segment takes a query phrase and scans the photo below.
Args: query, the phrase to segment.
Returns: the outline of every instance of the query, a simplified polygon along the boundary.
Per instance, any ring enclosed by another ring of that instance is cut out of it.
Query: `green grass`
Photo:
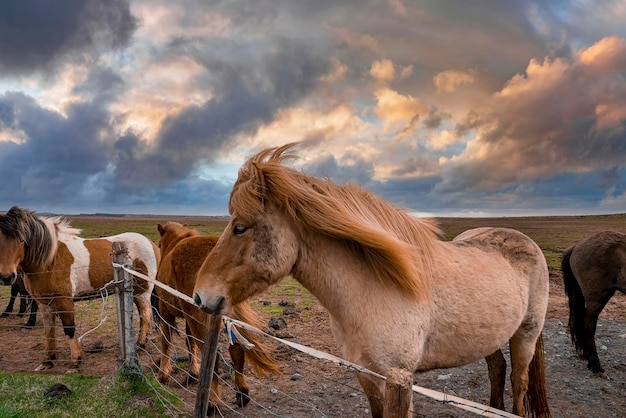
[[[70,418],[99,417],[163,417],[168,415],[162,403],[148,400],[155,396],[155,387],[169,404],[182,404],[171,392],[165,390],[162,386],[150,381],[148,377],[143,378],[120,373],[113,376],[102,377],[75,375],[52,375],[8,374],[0,372],[0,417],[5,418],[39,417],[48,418],[66,417]],[[56,383],[62,383],[70,389],[72,393],[60,396],[50,397],[44,394]]]

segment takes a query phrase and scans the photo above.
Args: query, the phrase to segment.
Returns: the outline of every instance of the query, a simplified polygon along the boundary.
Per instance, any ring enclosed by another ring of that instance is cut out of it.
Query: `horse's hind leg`
[[[29,318],[27,322],[21,327],[27,329],[31,329],[35,326],[38,308],[38,304],[34,298],[30,297],[30,303],[31,305]]]
[[[14,308],[14,304],[19,292],[19,288],[16,284],[12,284],[11,286],[11,290],[10,299],[8,304],[5,310],[2,314],[1,316],[3,317],[7,317],[8,316],[12,313]]]
[[[235,342],[228,347],[229,353],[233,364],[235,385],[237,389],[236,400],[236,404],[240,407],[246,406],[250,400],[249,395],[249,388],[244,376],[245,352],[241,344]]]
[[[490,406],[501,410],[505,410],[504,403],[504,389],[506,377],[506,367],[507,369],[506,361],[500,348],[498,350],[485,358],[487,363],[490,383],[491,387],[490,402]]]
[[[134,302],[137,308],[139,314],[140,320],[140,329],[138,337],[136,342],[138,347],[143,348],[145,347],[147,341],[147,337],[150,325],[152,321],[152,306],[150,298],[151,294],[147,292],[134,296]]]
[[[532,336],[525,332],[521,327],[516,334],[514,334],[510,341],[510,349],[512,368],[510,379],[513,393],[513,407],[512,411],[514,415],[524,416],[524,399],[528,390],[529,382],[529,366],[535,354],[536,344],[536,338],[532,338]]]
[[[583,358],[587,359],[588,363],[587,367],[595,374],[605,376],[605,372],[600,363],[596,346],[595,339],[598,317],[614,293],[614,288],[612,291],[608,292],[600,297],[595,298],[591,294],[587,299],[587,304],[584,322],[585,332],[585,338],[583,342]]]

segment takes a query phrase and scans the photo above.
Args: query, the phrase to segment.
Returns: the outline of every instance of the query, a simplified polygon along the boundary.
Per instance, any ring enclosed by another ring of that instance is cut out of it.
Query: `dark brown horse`
[[[38,307],[37,302],[30,295],[26,289],[23,278],[23,273],[19,272],[17,276],[15,276],[15,282],[11,284],[11,294],[9,302],[5,310],[1,316],[4,317],[8,317],[13,312],[15,301],[19,296],[19,308],[17,316],[21,317],[26,315],[28,309],[30,306],[30,312],[28,321],[21,328],[32,329],[36,322],[36,318]]]
[[[602,231],[580,241],[565,251],[562,258],[562,266],[564,285],[569,302],[569,329],[573,343],[581,357],[589,362],[587,367],[595,374],[607,376],[600,363],[596,348],[595,339],[596,328],[599,315],[616,291],[626,292],[626,234],[613,231]]]
[[[160,237],[159,246],[163,257],[157,272],[157,280],[191,297],[195,285],[197,273],[204,260],[218,240],[218,236],[202,236],[196,231],[176,222],[168,222],[157,226]],[[163,383],[167,382],[172,369],[170,357],[172,348],[172,332],[176,327],[176,318],[184,318],[186,322],[187,341],[190,352],[189,374],[192,379],[197,379],[199,374],[201,353],[206,331],[207,315],[197,307],[182,300],[157,286],[155,290],[158,297],[158,308],[162,333],[161,340],[162,353],[158,375],[158,380]],[[246,356],[258,375],[262,376],[267,373],[280,373],[278,365],[267,353],[267,349],[249,333],[241,328],[240,333],[256,347],[247,349],[235,339],[228,347],[235,372],[234,377],[237,390],[236,403],[240,408],[249,402],[249,389],[243,374]],[[259,327],[258,320],[247,300],[234,307],[232,318],[246,322]],[[210,396],[211,406],[220,406],[222,403],[219,397],[219,381],[213,378]],[[219,363],[215,362],[216,373]]]

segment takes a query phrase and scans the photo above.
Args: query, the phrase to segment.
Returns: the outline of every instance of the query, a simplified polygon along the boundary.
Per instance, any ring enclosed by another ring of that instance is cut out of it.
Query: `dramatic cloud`
[[[104,2],[96,0],[70,0],[59,2],[54,2],[43,0],[33,0],[25,2],[0,2],[0,48],[0,72],[21,73],[45,69],[61,64],[63,60],[92,59],[98,55],[100,48],[119,48],[128,43],[137,25],[135,18],[131,15],[128,2],[123,0],[108,0]]]
[[[438,214],[462,213],[499,214],[618,212],[626,194],[626,28],[626,6],[611,0],[568,2],[475,0],[470,7],[460,7],[457,0],[426,1],[324,0],[314,2],[229,0],[219,2],[147,0],[71,0],[60,2],[38,1],[0,2],[0,209],[17,204],[41,211],[200,214],[225,214],[230,188],[244,159],[263,148],[298,141],[301,157],[293,166],[340,183],[354,182],[414,212]]]

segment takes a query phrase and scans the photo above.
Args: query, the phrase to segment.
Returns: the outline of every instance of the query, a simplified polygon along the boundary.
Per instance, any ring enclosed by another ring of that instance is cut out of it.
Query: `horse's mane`
[[[0,229],[7,236],[24,242],[25,248],[24,258],[22,261],[22,266],[27,273],[39,272],[44,270],[54,260],[58,246],[57,238],[59,234],[64,233],[74,235],[80,234],[80,230],[70,226],[70,222],[66,219],[58,216],[54,217],[38,217],[34,211],[24,209],[14,206],[2,217],[0,217]]]
[[[230,197],[229,206],[230,212],[250,221],[263,210],[265,204],[271,201],[305,229],[311,229],[324,235],[352,243],[375,272],[380,281],[398,286],[403,292],[420,297],[426,296],[427,285],[424,281],[430,276],[434,246],[440,232],[434,221],[415,218],[368,192],[352,184],[338,185],[328,180],[322,180],[283,165],[283,160],[295,157],[287,153],[295,144],[288,144],[284,146],[264,150],[252,157],[241,167]]]

